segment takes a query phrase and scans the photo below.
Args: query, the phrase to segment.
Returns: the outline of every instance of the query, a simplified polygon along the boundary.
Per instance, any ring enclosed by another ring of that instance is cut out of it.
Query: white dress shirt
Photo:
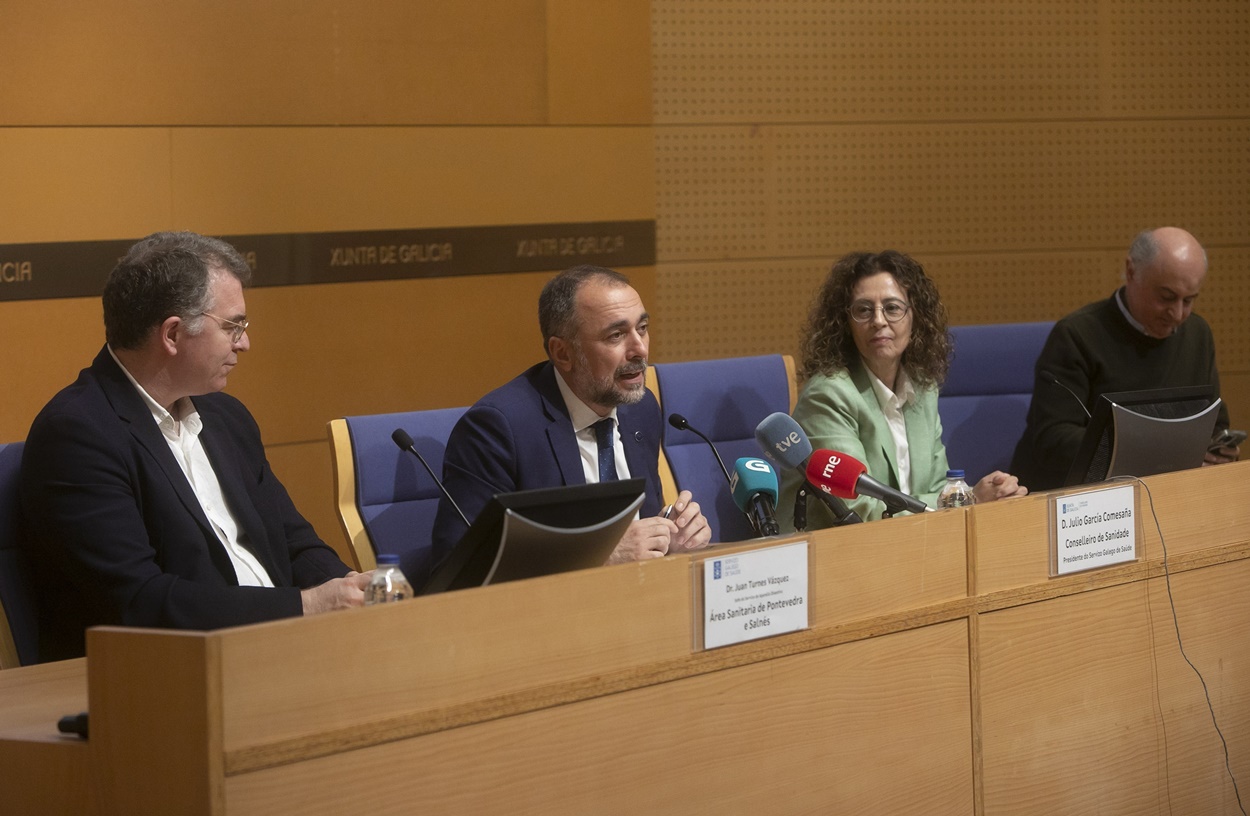
[[[130,373],[109,348],[109,353],[142,397],[205,513],[215,533],[231,559],[240,586],[274,586],[272,579],[256,557],[242,542],[246,534],[242,531],[224,499],[220,483],[198,436],[204,424],[189,397],[182,398],[173,406],[180,418],[176,417],[155,401]]]
[[[599,483],[598,444],[594,424],[604,418],[600,416],[572,392],[557,368],[555,372],[557,383],[569,413],[577,442],[587,484]],[[621,437],[616,408],[607,415],[614,421],[613,446],[614,456],[618,478],[624,480],[631,477]]]
[[[901,492],[908,494],[912,493],[910,481],[911,469],[905,417],[903,413],[904,407],[915,398],[915,392],[911,382],[905,371],[900,367],[896,379],[897,393],[884,384],[872,371],[865,366],[877,400],[885,418],[894,443]]]

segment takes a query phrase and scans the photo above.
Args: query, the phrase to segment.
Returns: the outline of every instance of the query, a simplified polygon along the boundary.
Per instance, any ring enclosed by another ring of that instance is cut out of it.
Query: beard
[[[645,383],[640,382],[636,385],[622,386],[617,383],[620,378],[644,373],[648,364],[644,359],[629,362],[617,368],[611,376],[598,379],[592,377],[588,374],[578,377],[581,387],[576,389],[586,395],[582,398],[588,403],[611,407],[638,403],[643,399],[646,389]],[[579,368],[583,373],[589,371],[589,362],[579,347],[576,351]]]

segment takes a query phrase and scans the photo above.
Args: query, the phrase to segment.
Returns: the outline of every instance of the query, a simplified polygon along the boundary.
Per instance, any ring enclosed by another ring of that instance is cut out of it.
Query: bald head
[[[1130,313],[1155,338],[1165,338],[1173,334],[1190,314],[1207,272],[1207,260],[1205,251],[1195,238],[1185,230],[1174,227],[1163,227],[1138,234],[1131,246],[1125,264],[1125,300]]]

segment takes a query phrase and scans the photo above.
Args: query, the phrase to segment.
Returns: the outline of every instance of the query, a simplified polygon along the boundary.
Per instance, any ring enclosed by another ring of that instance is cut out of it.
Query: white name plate
[[[1051,497],[1051,576],[1057,576],[1137,560],[1136,485],[1128,484]]]
[[[808,543],[802,542],[703,560],[703,602],[704,648],[709,649],[805,629],[809,626]]]

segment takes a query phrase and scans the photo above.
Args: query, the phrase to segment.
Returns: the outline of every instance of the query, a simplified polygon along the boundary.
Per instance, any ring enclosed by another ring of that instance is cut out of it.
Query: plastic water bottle
[[[938,508],[945,508],[969,506],[975,504],[975,497],[971,489],[965,480],[965,474],[963,470],[953,469],[946,472],[947,481],[938,498]]]
[[[378,554],[377,559],[377,566],[370,584],[365,591],[365,605],[398,602],[412,597],[414,593],[411,585],[399,567],[399,556],[394,554]]]

